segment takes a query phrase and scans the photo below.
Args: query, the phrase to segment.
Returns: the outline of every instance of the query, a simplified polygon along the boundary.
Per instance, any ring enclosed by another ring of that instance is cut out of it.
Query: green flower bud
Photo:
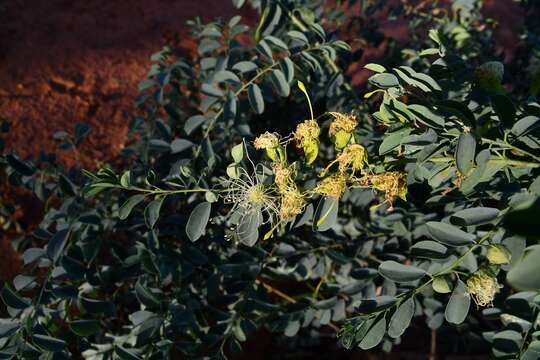
[[[340,150],[346,147],[349,143],[352,137],[352,134],[347,132],[343,130],[338,130],[340,131],[337,131],[333,137],[332,136],[336,149]]]
[[[511,256],[509,252],[503,246],[497,245],[491,245],[488,249],[487,254],[487,258],[490,264],[494,265],[498,265],[507,264],[510,262]]]
[[[308,165],[313,163],[316,159],[318,155],[319,149],[319,143],[316,139],[311,141],[305,141],[303,144],[303,150],[305,155],[306,161]]]

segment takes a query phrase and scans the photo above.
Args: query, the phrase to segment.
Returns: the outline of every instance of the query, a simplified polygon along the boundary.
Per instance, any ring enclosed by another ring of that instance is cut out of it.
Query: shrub
[[[384,65],[369,64],[369,88],[361,100],[343,72],[350,47],[315,21],[325,8],[300,2],[252,2],[262,15],[255,30],[243,25],[239,17],[207,24],[191,23],[199,54],[193,58],[178,58],[167,48],[152,57],[153,63],[136,102],[143,115],[132,122],[133,142],[125,149],[126,166],[92,171],[60,170],[49,157],[33,163],[8,154],[3,159],[9,181],[33,188],[41,199],[61,203],[49,209],[38,229],[22,244],[27,272],[18,276],[0,292],[10,317],[1,321],[2,356],[27,358],[83,356],[88,359],[125,358],[222,358],[236,354],[262,327],[289,338],[317,339],[332,331],[343,347],[393,349],[414,319],[424,318],[429,329],[455,326],[473,342],[490,342],[495,357],[536,359],[538,351],[538,251],[532,219],[537,215],[540,106],[533,98],[506,92],[504,65],[490,58],[489,35],[476,30],[477,9],[464,7],[442,20],[425,41]],[[86,132],[75,132],[73,147],[83,139]],[[239,40],[248,31],[253,44]]]

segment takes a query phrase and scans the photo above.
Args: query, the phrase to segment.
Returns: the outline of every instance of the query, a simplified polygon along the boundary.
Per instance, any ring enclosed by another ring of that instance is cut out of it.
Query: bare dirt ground
[[[92,128],[89,139],[83,147],[83,165],[93,167],[95,160],[109,160],[119,153],[126,139],[127,127],[133,112],[132,101],[137,92],[137,83],[144,77],[149,65],[149,56],[173,39],[182,40],[186,33],[185,22],[198,16],[207,21],[219,16],[228,18],[236,14],[229,0],[137,0],[123,1],[99,0],[81,1],[59,0],[11,0],[0,11],[0,116],[11,121],[14,126],[7,139],[8,147],[27,157],[55,149],[57,144],[51,137],[57,130],[73,130],[73,124],[79,121],[89,123]],[[73,153],[59,152],[60,161],[73,166]]]

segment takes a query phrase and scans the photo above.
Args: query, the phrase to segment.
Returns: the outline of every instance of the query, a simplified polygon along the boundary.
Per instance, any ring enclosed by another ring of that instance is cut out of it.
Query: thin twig
[[[262,286],[270,293],[272,293],[281,298],[292,304],[296,304],[297,302],[298,301],[281,291],[275,288],[269,284],[259,279],[256,279],[255,283]],[[340,328],[332,322],[330,322],[326,325],[331,328],[336,332],[339,332]]]
[[[430,349],[429,360],[434,360],[436,359],[437,345],[437,331],[434,329],[432,329],[431,334],[431,344]]]

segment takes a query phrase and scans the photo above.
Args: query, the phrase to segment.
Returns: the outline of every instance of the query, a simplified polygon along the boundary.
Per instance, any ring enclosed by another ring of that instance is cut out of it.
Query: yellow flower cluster
[[[294,173],[292,167],[288,166],[283,162],[276,162],[272,164],[274,176],[274,181],[278,189],[278,190],[282,191],[286,189],[291,186],[295,182],[293,181]]]
[[[290,219],[302,213],[306,204],[304,196],[296,187],[289,187],[280,192],[281,197],[280,208],[280,216],[282,220]]]
[[[346,146],[343,151],[337,156],[336,160],[339,164],[339,171],[344,173],[349,166],[354,170],[352,171],[361,170],[367,163],[367,154],[365,149],[362,145],[356,144]]]
[[[337,132],[341,130],[348,133],[352,133],[357,126],[358,122],[355,116],[334,112],[329,112],[329,116],[330,115],[334,117],[334,121],[330,124],[329,131],[329,135],[332,136],[336,134]]]
[[[297,142],[297,146],[303,149],[306,161],[307,164],[311,164],[317,158],[319,150],[319,142],[320,128],[315,120],[306,120],[298,125],[294,133],[294,138]]]
[[[342,194],[346,191],[347,187],[347,177],[342,173],[338,173],[327,177],[322,180],[313,190],[313,192],[326,196],[336,198],[340,198]]]
[[[373,188],[380,191],[384,191],[386,200],[391,203],[394,197],[398,197],[406,201],[407,187],[406,178],[406,174],[401,172],[393,171],[395,172],[388,172],[369,176],[369,180]]]
[[[306,204],[305,197],[299,190],[294,180],[295,173],[293,167],[283,162],[276,162],[272,165],[274,176],[274,182],[277,188],[277,191],[280,196],[280,210],[279,215],[282,220],[286,220],[294,217],[300,214],[303,210]]]
[[[340,150],[346,147],[351,141],[354,143],[353,131],[357,127],[358,123],[356,119],[353,115],[349,115],[333,112],[328,113],[334,117],[334,121],[330,125],[329,130],[329,134],[336,148],[336,149]]]
[[[255,149],[260,149],[264,150],[269,149],[273,149],[279,146],[279,141],[278,137],[274,134],[269,132],[265,132],[259,136],[255,139],[254,144]]]
[[[304,146],[305,144],[313,141],[317,141],[320,134],[320,129],[317,122],[314,120],[306,120],[298,125],[294,133],[294,137],[300,146]]]
[[[407,193],[406,178],[405,173],[395,172],[389,172],[381,174],[370,175],[362,173],[368,164],[367,150],[361,145],[356,143],[352,133],[358,125],[356,118],[352,115],[333,112],[329,113],[334,119],[330,125],[329,132],[338,151],[336,157],[319,175],[324,178],[309,192],[304,192],[299,189],[295,181],[296,174],[294,164],[290,165],[287,161],[285,148],[279,144],[279,139],[277,135],[267,132],[257,137],[254,143],[256,149],[265,150],[272,161],[272,168],[274,176],[274,190],[279,198],[279,215],[280,223],[301,214],[305,207],[307,197],[316,194],[339,199],[351,185],[358,185],[372,188],[384,192],[386,200],[391,205],[396,196],[405,199]],[[319,148],[319,138],[321,130],[316,120],[312,119],[298,124],[292,135],[298,147],[304,149],[305,163],[310,164],[317,158]],[[335,172],[326,176],[334,164],[338,164]],[[361,178],[355,177],[355,172],[361,172]],[[281,154],[276,151],[281,150]]]

